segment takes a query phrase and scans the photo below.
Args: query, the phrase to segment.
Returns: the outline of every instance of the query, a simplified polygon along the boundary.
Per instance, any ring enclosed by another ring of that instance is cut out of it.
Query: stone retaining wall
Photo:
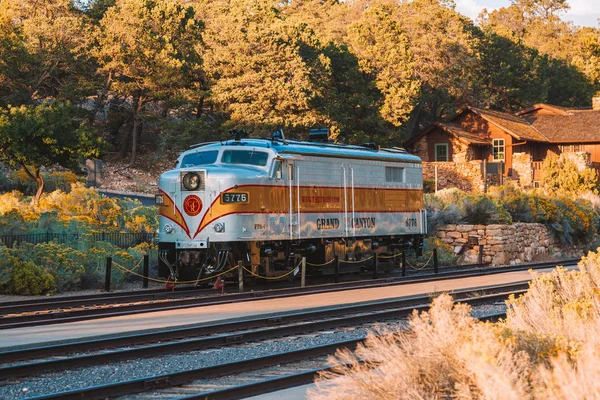
[[[577,257],[584,255],[588,245],[567,246],[561,246],[558,240],[554,238],[548,229],[543,224],[535,223],[517,223],[510,225],[447,225],[439,227],[435,234],[443,241],[453,247],[456,253],[462,252],[462,264],[478,263],[479,245],[483,245],[483,262],[493,265],[510,265],[528,262],[532,261],[536,256]]]

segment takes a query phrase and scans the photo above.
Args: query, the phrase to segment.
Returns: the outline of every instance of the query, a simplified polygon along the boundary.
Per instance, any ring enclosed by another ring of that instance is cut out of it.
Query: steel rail
[[[202,306],[267,299],[272,299],[297,295],[315,294],[357,289],[392,286],[478,276],[552,267],[558,265],[578,262],[574,260],[566,260],[562,263],[550,262],[526,265],[489,268],[475,271],[469,270],[446,272],[434,275],[418,276],[407,278],[394,277],[365,281],[359,281],[319,285],[302,288],[288,288],[230,294],[217,297],[212,296],[208,297],[178,299],[167,302],[129,305],[117,307],[68,311],[46,314],[40,314],[10,317],[0,317],[0,329],[6,329],[71,322],[86,320],[160,311],[173,310]]]
[[[288,352],[207,367],[167,374],[146,377],[104,385],[100,385],[82,389],[54,393],[36,397],[30,397],[31,400],[52,399],[60,400],[79,399],[101,399],[137,393],[164,388],[183,385],[198,379],[208,379],[238,373],[246,372],[292,362],[331,354],[340,349],[344,348],[354,351],[359,344],[364,342],[365,338],[340,342]],[[505,316],[504,312],[480,318],[482,320],[496,320]],[[272,382],[268,385],[271,391],[276,390]],[[202,395],[209,396],[204,398],[211,399],[210,392]],[[252,393],[257,393],[255,385]]]
[[[56,309],[60,307],[80,307],[92,305],[105,305],[123,302],[125,299],[132,302],[137,301],[143,301],[162,300],[166,298],[182,296],[193,294],[194,295],[205,294],[209,295],[214,293],[213,289],[188,288],[179,288],[173,293],[164,289],[142,289],[138,291],[115,292],[100,294],[75,296],[45,297],[41,299],[36,299],[7,302],[0,302],[0,316],[9,313],[29,312]]]
[[[135,348],[38,362],[13,365],[0,368],[0,380],[34,375],[40,373],[108,363],[135,358],[144,358],[170,353],[201,350],[214,347],[262,340],[331,328],[378,321],[407,316],[415,310],[423,311],[428,309],[431,298],[427,296],[413,296],[409,298],[395,299],[304,312],[244,321],[229,322],[170,332],[161,331],[145,335],[129,335],[119,338],[90,341],[81,343],[66,344],[11,351],[0,353],[0,361],[6,362],[45,357],[53,357],[85,351],[105,349],[109,346],[131,346],[135,344],[169,340],[186,335],[218,335],[158,344]],[[525,293],[526,284],[504,285],[454,293],[456,303],[460,301],[473,305],[505,300],[511,294]],[[481,290],[507,290],[511,291],[475,297],[468,297],[472,293]],[[320,318],[330,318],[312,322],[296,323],[301,321],[312,320]],[[262,328],[278,324],[291,324],[285,326]],[[225,331],[238,331],[223,335],[217,334]]]
[[[42,298],[5,302],[0,302],[0,315],[6,310],[11,312],[47,310],[49,306],[58,307],[64,307],[72,305],[81,306],[96,304],[108,304],[113,301],[122,301],[123,298],[131,299],[131,301],[139,301],[146,298],[150,300],[167,296],[171,296],[174,294],[162,288],[160,289],[145,289],[133,291],[102,293],[87,295],[47,297]],[[453,269],[447,273],[471,272],[474,269],[486,267],[490,271],[506,270],[516,267],[514,266],[498,267],[491,267],[485,264],[470,264],[458,266],[463,270],[457,270],[457,267],[442,267],[439,269]],[[175,287],[175,295],[180,294],[194,293],[195,294],[202,293],[211,294],[215,292],[212,289],[185,286],[181,287]],[[539,268],[566,263],[570,264],[578,262],[581,259],[569,259],[558,262],[548,262],[516,266],[521,268]],[[361,281],[345,282],[341,284],[343,285],[366,283],[362,280]],[[419,279],[424,276],[402,277],[403,280]],[[318,286],[339,286],[340,284],[322,284]],[[379,279],[395,279],[397,278],[381,278]],[[266,290],[275,290],[270,288]]]

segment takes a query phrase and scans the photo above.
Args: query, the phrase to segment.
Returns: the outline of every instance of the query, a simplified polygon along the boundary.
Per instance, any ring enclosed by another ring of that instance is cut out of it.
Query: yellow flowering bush
[[[144,207],[136,200],[109,198],[103,198],[94,190],[85,188],[80,184],[74,184],[70,192],[64,192],[59,190],[43,195],[38,205],[34,207],[29,199],[16,192],[7,193],[0,195],[0,234],[48,233],[84,233],[93,231],[98,232],[155,232],[158,226],[158,216],[156,207]]]
[[[27,262],[20,260],[12,255],[9,249],[0,245],[0,293],[27,295],[32,295],[53,294],[57,289],[54,277],[45,269],[31,262]]]

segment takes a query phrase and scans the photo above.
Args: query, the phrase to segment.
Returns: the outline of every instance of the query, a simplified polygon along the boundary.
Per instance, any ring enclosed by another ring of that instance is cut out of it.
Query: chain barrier
[[[426,268],[433,257],[433,252],[432,252],[427,262],[421,267],[416,267],[410,264],[410,263],[406,258],[406,262],[409,267],[414,270],[418,271],[422,270]]]
[[[276,280],[284,278],[288,276],[298,269],[301,265],[302,263],[301,261],[298,265],[287,273],[283,275],[276,277],[267,277],[259,275],[250,270],[244,266],[242,266],[243,269],[255,277],[267,280]]]
[[[394,255],[388,256],[378,255],[378,259],[390,259],[394,258],[394,259],[401,256],[402,254],[403,253],[399,253]]]
[[[368,258],[357,261],[345,261],[341,260],[339,261],[340,263],[349,264],[357,264],[365,262],[369,260],[373,259],[373,256],[368,257]]]
[[[143,257],[131,270],[121,265],[113,260],[112,263],[118,268],[133,275],[159,283],[164,283],[183,284],[196,283],[213,279],[239,268],[237,265],[221,273],[200,279],[185,281],[174,281],[151,278],[133,271],[139,267],[143,260]],[[277,277],[268,277],[259,275],[242,265],[243,269],[250,274],[255,277],[267,280],[276,280],[285,278],[300,268],[302,261],[297,266],[285,274]],[[406,262],[411,269],[418,271],[422,270],[428,266],[433,257],[433,252],[426,263],[421,267],[414,267],[407,259]],[[368,261],[374,258],[374,255],[358,261],[347,261],[339,260],[339,263],[350,264],[356,264]],[[306,262],[306,266],[317,267],[322,267],[333,263],[335,258],[323,264],[315,264]],[[390,256],[377,255],[378,259],[389,259],[401,256],[401,253]]]
[[[213,279],[234,270],[238,268],[237,265],[228,270],[222,272],[216,275],[212,275],[208,277],[203,278],[189,281],[178,281],[164,280],[147,277],[134,271],[127,268],[119,264],[113,260],[112,263],[114,265],[118,268],[131,274],[139,277],[147,279],[154,282],[161,283],[186,284],[199,282],[206,281]]]
[[[306,263],[307,266],[316,267],[321,267],[326,266],[334,262],[336,260],[334,259],[331,260],[322,264],[315,264],[307,262]]]

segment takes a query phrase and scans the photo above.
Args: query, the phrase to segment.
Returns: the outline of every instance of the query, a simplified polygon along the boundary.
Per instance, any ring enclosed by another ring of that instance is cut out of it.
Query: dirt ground
[[[160,174],[172,168],[177,158],[177,153],[166,154],[159,157],[155,154],[146,154],[139,156],[133,167],[128,167],[129,159],[119,159],[116,154],[110,154],[103,159],[101,189],[129,192],[134,192],[154,194],[157,190],[157,184]]]

